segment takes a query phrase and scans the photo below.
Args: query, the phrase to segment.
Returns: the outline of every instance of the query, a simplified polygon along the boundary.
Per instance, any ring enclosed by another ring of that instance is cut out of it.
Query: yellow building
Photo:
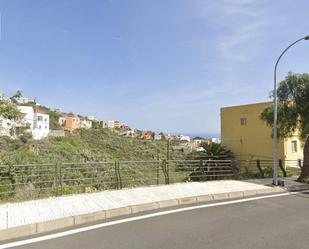
[[[120,121],[116,120],[114,120],[114,128],[120,129],[121,128],[121,124]]]
[[[260,119],[260,115],[265,108],[272,106],[272,102],[263,102],[265,103],[260,103],[237,106],[221,108],[221,136],[222,144],[232,151],[235,155],[236,159],[241,160],[253,160],[257,159],[264,160],[269,160],[273,159],[273,141],[271,137],[272,129],[266,125],[266,123]],[[296,133],[295,135],[289,138],[285,138],[279,139],[278,150],[279,159],[286,160],[297,160],[303,158],[303,146]]]

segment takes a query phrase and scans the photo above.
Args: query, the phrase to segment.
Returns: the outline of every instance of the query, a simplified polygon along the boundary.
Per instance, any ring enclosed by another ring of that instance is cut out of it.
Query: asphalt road
[[[160,249],[166,248],[171,249],[226,249],[305,249],[309,249],[309,193],[300,193],[296,195],[277,197],[221,206],[211,207],[176,213],[129,222],[93,230],[59,238],[44,241],[22,246],[15,248],[24,249],[63,249]]]

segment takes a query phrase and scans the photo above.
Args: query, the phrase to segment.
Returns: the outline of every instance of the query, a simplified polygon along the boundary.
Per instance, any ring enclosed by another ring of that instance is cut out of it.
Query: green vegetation
[[[309,74],[295,74],[289,73],[285,79],[280,84],[277,91],[278,95],[278,136],[284,137],[288,137],[292,135],[298,129],[300,133],[300,138],[305,142],[304,149],[304,164],[301,171],[300,181],[309,181]],[[269,107],[264,110],[261,115],[261,119],[265,121],[269,126],[273,126],[273,108]]]
[[[30,140],[24,141],[20,139],[13,140],[9,138],[5,137],[0,138],[0,164],[15,164],[57,162],[86,162],[103,161],[126,160],[154,160],[159,152],[161,158],[164,158],[166,154],[166,142],[160,141],[148,141],[137,138],[133,138],[123,137],[118,135],[111,130],[103,129],[79,129],[73,134],[66,134],[66,137],[51,138],[39,141],[34,141]],[[170,151],[171,158],[178,158],[182,159],[184,157],[183,153]]]
[[[12,120],[16,120],[20,118],[21,116],[21,114],[18,109],[16,105],[16,104],[13,103],[8,101],[2,97],[0,97],[0,113],[3,118]]]
[[[79,129],[73,134],[69,134],[65,137],[51,138],[39,141],[16,139],[15,140],[5,137],[0,137],[0,200],[12,200],[17,201],[44,197],[54,195],[69,194],[119,188],[119,178],[121,177],[122,186],[120,187],[130,187],[150,185],[164,182],[164,176],[161,168],[163,164],[158,159],[165,159],[167,146],[166,142],[160,141],[149,141],[136,138],[122,137],[110,130],[101,128],[99,129]],[[180,152],[170,151],[170,159],[180,159],[184,158],[184,154]],[[121,176],[119,177],[115,172],[118,166]]]

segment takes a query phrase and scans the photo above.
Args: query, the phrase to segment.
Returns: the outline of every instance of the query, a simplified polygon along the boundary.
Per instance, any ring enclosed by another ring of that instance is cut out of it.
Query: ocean
[[[195,132],[189,133],[185,133],[185,132],[183,133],[171,133],[174,135],[180,135],[189,136],[192,140],[192,138],[196,137],[209,138],[207,139],[214,138],[220,138],[220,133],[193,133]]]

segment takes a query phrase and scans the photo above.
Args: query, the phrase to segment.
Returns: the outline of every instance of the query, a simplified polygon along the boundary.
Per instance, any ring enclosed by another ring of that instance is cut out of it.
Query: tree
[[[16,105],[17,104],[10,102],[12,101],[7,100],[3,97],[0,97],[0,116],[6,119],[15,120],[19,119],[21,115],[21,114]]]
[[[17,105],[16,104],[12,99],[16,94],[8,100],[3,97],[0,96],[0,122],[2,118],[3,119],[7,119],[13,121],[13,122],[12,126],[10,130],[10,135],[13,137],[19,136],[20,139],[24,142],[25,142],[32,137],[30,133],[29,132],[29,126],[30,125],[21,123],[22,118],[22,114],[19,110]]]
[[[278,137],[289,137],[298,131],[301,140],[304,141],[304,160],[301,172],[300,180],[304,181],[309,179],[309,73],[299,74],[288,73],[285,79],[280,83],[277,91],[278,99]],[[261,119],[265,121],[268,126],[273,126],[273,108],[268,106],[261,114]]]
[[[10,99],[12,102],[17,103],[17,100],[21,98],[22,97],[23,97],[22,91],[18,90]]]

